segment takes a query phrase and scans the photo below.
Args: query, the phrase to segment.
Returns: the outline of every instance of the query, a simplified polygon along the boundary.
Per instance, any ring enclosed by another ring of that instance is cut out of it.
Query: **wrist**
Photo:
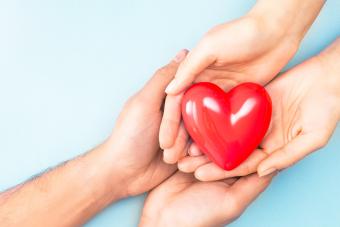
[[[333,76],[334,77],[338,79],[340,78],[340,68],[338,67],[338,63],[340,59],[340,38],[337,38],[334,42],[319,54],[317,56],[320,60],[326,69],[327,69],[331,72],[328,74],[332,74]]]
[[[263,30],[270,32],[273,37],[282,38],[288,41],[293,43],[298,46],[307,31],[317,16],[323,5],[326,0],[280,0],[276,1],[268,0],[258,0],[254,7],[250,11],[247,15],[256,19],[260,24],[263,28]]]
[[[128,183],[125,177],[121,168],[114,162],[115,158],[112,157],[113,153],[107,145],[106,143],[103,143],[90,152],[88,155],[92,157],[93,163],[88,167],[93,169],[94,174],[93,178],[95,179],[97,185],[98,197],[104,197],[105,203],[109,204],[129,196],[127,190],[126,190]]]
[[[99,154],[101,160],[100,165],[103,169],[103,174],[107,176],[105,176],[107,184],[109,184],[108,191],[114,193],[114,200],[117,200],[133,196],[135,196],[145,192],[140,190],[141,185],[137,182],[139,178],[138,173],[139,172],[134,170],[134,166],[127,160],[129,159],[125,154],[125,150],[121,148],[118,142],[110,138],[110,139],[106,141],[97,148],[96,149]]]
[[[329,86],[330,91],[334,91],[334,93],[338,99],[338,103],[340,103],[340,68],[339,69],[338,64],[340,57],[340,38],[337,38],[332,44],[319,54],[315,57],[318,61],[320,64],[322,68],[322,76],[321,74],[323,80],[327,80],[327,83]],[[340,108],[340,104],[339,105],[339,110]]]

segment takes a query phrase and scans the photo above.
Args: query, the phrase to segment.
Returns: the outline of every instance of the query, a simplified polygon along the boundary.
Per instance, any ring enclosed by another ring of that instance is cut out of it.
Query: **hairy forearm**
[[[106,159],[101,147],[99,147],[83,156],[79,157],[60,166],[24,184],[18,186],[4,193],[0,194],[0,224],[6,226],[71,226],[80,225],[109,204],[114,201],[119,199],[125,195],[113,184],[120,185],[112,176],[112,164]]]
[[[249,15],[254,16],[258,18],[268,27],[273,30],[277,31],[277,33],[282,33],[285,37],[289,38],[293,41],[300,42],[316,18],[325,2],[325,0],[258,0],[254,7],[249,13]]]

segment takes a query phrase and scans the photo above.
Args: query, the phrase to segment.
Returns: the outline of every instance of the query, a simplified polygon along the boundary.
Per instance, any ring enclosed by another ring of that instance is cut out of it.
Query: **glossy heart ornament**
[[[220,167],[226,170],[232,170],[242,163],[258,146],[265,135],[270,123],[272,109],[271,98],[263,87],[254,83],[244,83],[237,86],[232,89],[227,93],[217,86],[211,83],[206,82],[202,82],[192,85],[185,93],[182,102],[182,115],[185,126],[192,139],[207,156]]]

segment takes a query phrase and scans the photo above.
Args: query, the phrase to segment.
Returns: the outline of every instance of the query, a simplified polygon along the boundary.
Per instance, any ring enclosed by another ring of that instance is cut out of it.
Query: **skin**
[[[198,182],[188,175],[177,173],[162,184],[160,184],[176,171],[176,166],[163,163],[161,159],[161,149],[158,142],[159,125],[161,121],[165,88],[175,75],[179,63],[186,53],[182,52],[174,61],[157,72],[144,88],[129,100],[124,107],[111,136],[102,144],[91,151],[32,180],[19,185],[0,194],[0,219],[3,226],[77,226],[82,224],[109,204],[123,198],[140,194],[157,187],[148,198],[143,214],[141,225],[152,223],[171,223],[172,218],[178,216],[178,225],[186,226],[183,215],[196,204],[187,201],[197,200],[200,206],[211,206],[213,213],[209,213],[200,220],[194,212],[190,214],[191,221],[198,221],[197,226],[210,226],[228,223],[239,216],[253,199],[267,187],[272,175],[261,178],[255,175],[244,177],[235,182],[235,179],[208,183]],[[299,14],[294,14],[293,9],[297,7],[292,0],[286,3],[287,8],[276,7],[281,12],[270,15],[271,20],[266,20],[260,9],[273,13],[270,9],[272,4],[263,0],[256,5],[265,7],[257,7],[246,17],[225,26],[220,26],[208,33],[207,43],[224,40],[215,39],[221,33],[240,35],[240,44],[229,38],[230,45],[222,46],[232,54],[224,59],[224,50],[213,56],[207,51],[211,46],[202,45],[199,49],[208,56],[206,66],[192,71],[185,71],[185,65],[191,65],[189,60],[182,64],[176,76],[176,81],[188,72],[198,76],[175,83],[184,85],[183,89],[192,82],[209,78],[226,89],[244,80],[249,80],[248,75],[254,75],[253,79],[261,83],[265,83],[278,72],[280,67],[288,61],[296,50],[300,39],[295,37],[296,33],[303,36],[321,7],[322,1],[309,5],[307,1],[299,1]],[[274,17],[280,15],[282,11],[288,18],[292,18],[304,25],[286,33],[290,37],[287,42],[278,34],[265,32],[276,26],[283,20]],[[169,125],[171,133],[176,132],[171,147],[177,140],[177,146],[187,148],[187,138],[183,140],[186,133],[183,129],[183,137],[175,138],[178,134],[179,121],[174,121]],[[166,112],[171,112],[170,103],[179,104],[178,97],[166,102]],[[165,211],[157,220],[151,216],[160,209]],[[172,86],[167,90],[169,94],[179,94],[181,89],[177,91]],[[189,206],[181,212],[177,212],[177,205]],[[222,201],[219,213],[216,209],[216,201]],[[232,49],[236,44],[245,48],[241,50]],[[254,38],[255,33],[260,33],[262,37]],[[211,190],[213,196],[206,194],[206,190]],[[201,60],[191,55],[188,59]],[[269,42],[274,36],[278,42]],[[272,160],[276,160],[274,154],[281,150],[275,150]],[[214,52],[220,50],[215,46]],[[283,52],[289,53],[283,57]],[[166,120],[173,120],[166,116]],[[254,74],[255,71],[263,73]],[[158,205],[163,197],[163,202]],[[255,51],[246,52],[251,49]]]
[[[227,91],[232,87],[242,82],[254,82],[265,85],[274,78],[293,56],[297,50],[300,42],[323,6],[324,0],[282,0],[278,1],[260,0],[247,15],[237,20],[216,26],[206,33],[197,45],[180,65],[174,79],[166,89],[168,95],[166,99],[165,108],[160,130],[160,144],[164,151],[164,161],[170,164],[174,164],[188,153],[194,156],[201,155],[200,151],[191,143],[181,120],[180,105],[183,92],[192,82],[208,81],[216,84]]]
[[[263,191],[270,183],[275,173],[266,177],[260,178],[255,174],[238,179],[232,178],[223,181],[205,182],[201,182],[194,178],[193,174],[186,174],[178,171],[177,173],[153,190],[147,197],[141,218],[140,227],[149,226],[169,226],[186,227],[190,226],[201,227],[223,226],[230,223],[239,217],[253,200],[260,195]]]
[[[335,42],[318,55],[297,66],[280,76],[268,85],[266,87],[273,101],[273,112],[271,125],[261,145],[261,149],[256,150],[247,160],[234,170],[230,171],[225,171],[209,161],[205,156],[191,157],[187,157],[181,160],[178,165],[181,170],[185,172],[195,172],[195,176],[199,179],[205,181],[211,181],[230,177],[247,175],[256,171],[261,176],[267,175],[274,171],[283,169],[292,165],[313,152],[326,145],[340,119],[340,69],[337,64],[340,58],[340,37]]]
[[[168,165],[162,161],[162,153],[158,143],[158,135],[165,95],[164,89],[173,77],[181,60],[185,58],[187,51],[182,50],[172,62],[157,71],[148,83],[135,95],[128,100],[118,118],[111,136],[103,143],[94,149],[47,172],[27,182],[23,183],[0,194],[0,218],[2,226],[80,226],[108,205],[126,197],[133,196],[143,193],[155,188],[147,200],[141,220],[141,226],[154,226],[156,220],[164,226],[172,225],[175,217],[180,226],[185,226],[183,221],[185,212],[177,212],[178,206],[185,211],[186,207],[191,209],[196,203],[201,206],[209,205],[216,208],[216,202],[223,201],[218,212],[208,211],[201,217],[197,218],[197,213],[192,212],[189,217],[197,222],[197,226],[206,225],[210,226],[230,222],[242,213],[245,209],[269,184],[274,174],[262,179],[255,175],[243,178],[211,183],[201,183],[194,179],[193,175],[187,175],[176,171],[176,165]],[[161,209],[167,212],[162,212],[162,220],[158,216]],[[213,196],[208,196],[207,191],[213,192]],[[170,206],[169,200],[173,201]]]
[[[140,194],[150,190],[162,182],[176,171],[176,166],[165,164],[162,160],[162,154],[158,141],[159,126],[162,118],[162,107],[165,96],[164,90],[174,76],[180,61],[185,57],[187,51],[181,51],[173,61],[157,71],[148,83],[135,95],[128,100],[118,118],[111,136],[102,144],[91,151],[39,176],[34,179],[19,185],[0,194],[0,220],[2,226],[79,226],[108,205],[120,199]]]

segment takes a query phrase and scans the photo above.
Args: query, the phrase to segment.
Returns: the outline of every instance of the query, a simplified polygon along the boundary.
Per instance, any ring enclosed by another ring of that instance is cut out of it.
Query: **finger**
[[[188,153],[189,155],[193,157],[197,156],[201,156],[203,154],[199,148],[196,143],[192,142],[192,143],[189,148]]]
[[[161,122],[159,136],[160,147],[163,149],[167,149],[171,147],[174,143],[177,136],[181,120],[181,106],[182,94],[180,94],[175,96],[169,95],[166,98],[164,109],[163,117]]]
[[[240,215],[248,206],[255,199],[266,189],[277,172],[275,172],[261,179],[257,174],[253,174],[248,176],[242,177],[233,184],[227,191],[224,204],[225,208],[224,210],[229,211],[231,216],[236,217]]]
[[[243,163],[234,169],[230,171],[228,171],[224,170],[215,164],[214,163],[210,163],[200,166],[195,172],[195,177],[200,180],[203,181],[213,181],[234,177],[245,176],[250,174],[256,172],[257,168],[257,167],[261,161],[265,159],[268,155],[259,149],[257,149],[250,155],[248,159],[243,162]]]
[[[178,165],[178,169],[183,172],[190,173],[194,172],[194,171],[202,165],[203,165],[210,162],[210,161],[206,155],[202,155],[202,156],[193,157],[187,156],[180,160],[179,159]]]
[[[169,148],[164,150],[163,155],[164,162],[171,164],[177,163],[177,161],[186,155],[188,147],[189,147],[188,140],[188,135],[185,129],[183,124],[181,124],[179,128],[178,135],[173,146]]]
[[[302,134],[293,139],[292,141],[275,151],[270,154],[269,157],[262,161],[259,165],[257,171],[259,176],[264,176],[273,172],[279,170],[286,168],[292,165],[310,153],[324,146],[327,140],[323,135],[317,134],[313,134]]]
[[[178,94],[181,92],[193,82],[196,76],[215,61],[215,57],[209,53],[209,47],[207,46],[207,42],[203,42],[205,43],[200,44],[188,54],[188,55],[180,65],[173,81],[167,86],[166,91],[167,94],[174,95]]]
[[[150,102],[159,106],[163,103],[166,94],[165,92],[165,88],[174,77],[175,74],[181,61],[186,57],[188,51],[186,50],[181,50],[171,62],[165,66],[157,70],[155,74],[153,76],[146,84],[139,93],[140,98],[144,98]]]

